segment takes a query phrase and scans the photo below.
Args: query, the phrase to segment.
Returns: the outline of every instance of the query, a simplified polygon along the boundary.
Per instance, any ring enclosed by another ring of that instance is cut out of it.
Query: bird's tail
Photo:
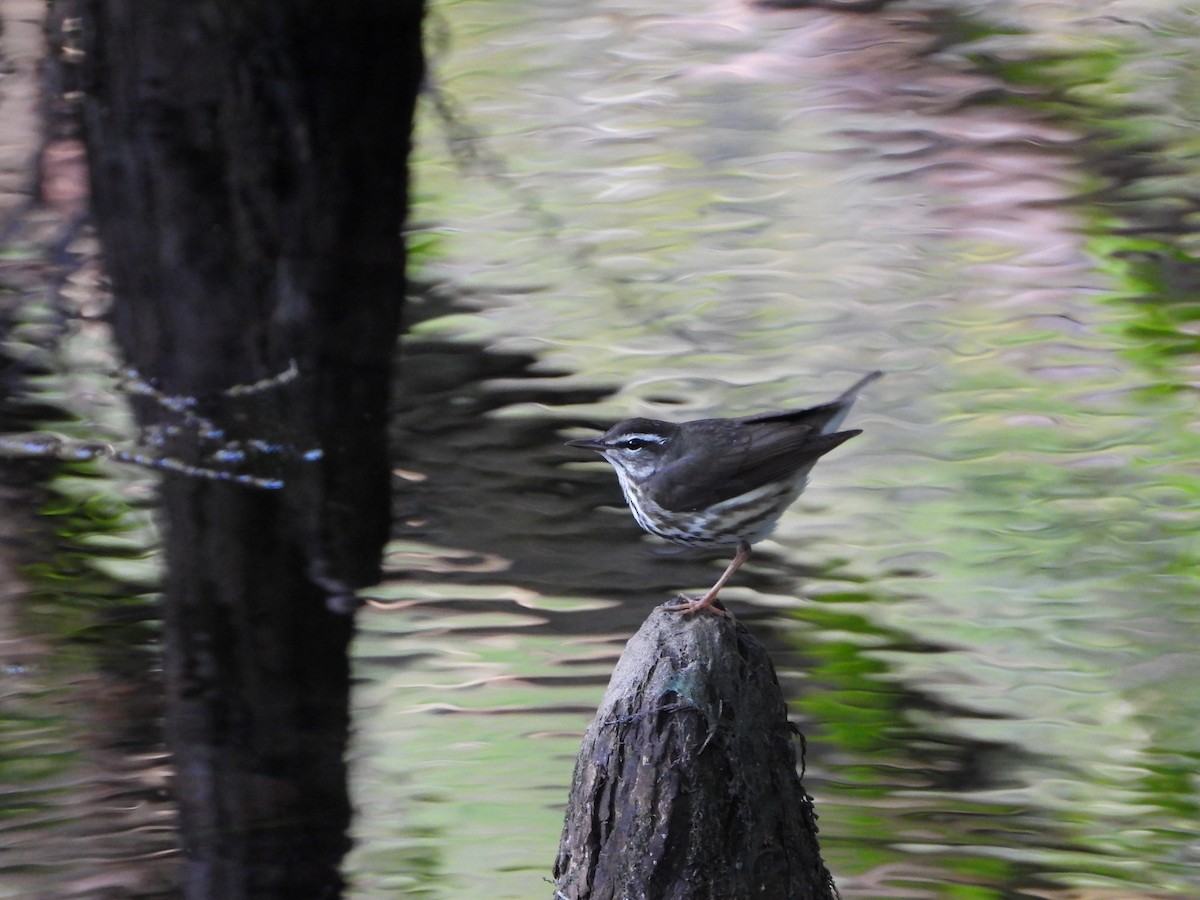
[[[814,407],[767,413],[745,417],[739,420],[744,423],[775,422],[796,425],[805,425],[818,434],[829,435],[836,432],[846,417],[859,391],[883,375],[882,371],[874,371],[863,377],[837,398]]]
[[[846,417],[858,393],[865,387],[883,376],[884,372],[876,370],[862,377],[835,400],[828,405],[834,413],[822,426],[820,431],[824,434],[830,434],[836,432]]]
[[[852,403],[857,394],[865,387],[882,377],[884,373],[882,371],[876,370],[862,377],[842,394],[835,402],[842,403]]]

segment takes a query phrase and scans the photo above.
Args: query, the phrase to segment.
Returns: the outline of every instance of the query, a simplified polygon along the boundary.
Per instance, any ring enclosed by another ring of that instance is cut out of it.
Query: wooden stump
[[[815,810],[798,777],[795,739],[775,673],[765,649],[736,620],[708,615],[681,615],[658,608],[626,646],[579,753],[555,871],[555,900],[737,900],[756,897],[777,900],[827,900],[837,893],[819,854]]]

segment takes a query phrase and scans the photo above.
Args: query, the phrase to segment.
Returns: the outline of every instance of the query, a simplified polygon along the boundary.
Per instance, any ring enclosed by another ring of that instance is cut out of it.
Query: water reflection
[[[0,554],[0,649],[3,653],[0,687],[2,841],[6,851],[0,873],[0,892],[27,898],[167,897],[173,894],[176,855],[175,812],[168,796],[170,770],[158,733],[162,688],[157,665],[155,532],[150,519],[150,485],[140,472],[34,457],[5,460],[0,468],[3,550]],[[44,273],[58,269],[46,256],[45,237],[61,238],[52,218],[10,229],[9,237],[21,239],[21,253],[10,255],[3,273],[9,301],[0,313],[0,370],[5,374],[0,426],[9,433],[50,425],[70,443],[129,435],[122,408],[105,391],[113,360],[100,328],[75,301],[96,292],[91,270],[75,263],[73,277],[48,292]],[[67,242],[75,259],[86,259],[92,247]]]

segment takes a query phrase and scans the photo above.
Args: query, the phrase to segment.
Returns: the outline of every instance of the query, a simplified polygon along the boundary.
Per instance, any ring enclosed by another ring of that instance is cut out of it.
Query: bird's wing
[[[823,435],[817,427],[807,427],[790,422],[775,425],[764,417],[760,425],[739,427],[727,420],[716,420],[692,437],[702,442],[700,451],[689,453],[676,460],[666,462],[656,475],[662,487],[656,492],[655,499],[665,509],[677,511],[697,510],[748,492],[775,481],[796,476],[821,456],[862,431],[852,430]],[[824,408],[818,408],[798,412],[815,412]]]

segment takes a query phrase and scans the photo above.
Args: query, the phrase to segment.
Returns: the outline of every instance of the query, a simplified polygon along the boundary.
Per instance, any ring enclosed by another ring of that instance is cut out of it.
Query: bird
[[[749,557],[752,545],[768,537],[781,516],[805,489],[810,471],[819,458],[862,431],[858,429],[839,430],[859,392],[884,374],[873,370],[832,401],[816,406],[730,418],[709,418],[677,423],[640,417],[623,420],[598,437],[567,441],[568,446],[598,452],[615,470],[626,502],[638,524],[646,531],[673,543],[703,548],[736,548],[734,557],[716,583],[699,598],[680,594],[666,610],[686,614],[705,610],[720,617],[727,614],[717,602],[718,593]]]

